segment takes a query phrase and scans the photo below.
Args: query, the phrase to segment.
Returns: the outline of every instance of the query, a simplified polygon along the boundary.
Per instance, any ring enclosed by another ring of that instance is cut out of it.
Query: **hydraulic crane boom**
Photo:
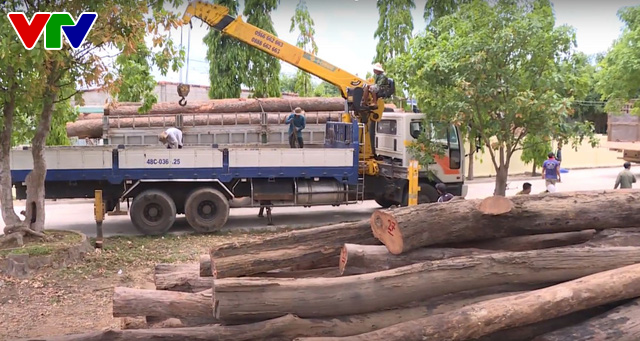
[[[378,171],[373,144],[373,136],[371,132],[375,123],[381,119],[384,108],[384,98],[393,94],[379,94],[376,102],[371,105],[369,96],[365,89],[370,83],[323,60],[295,46],[283,41],[272,34],[253,25],[244,22],[240,15],[236,18],[229,15],[229,9],[225,6],[198,1],[191,1],[188,6],[182,18],[183,24],[189,24],[193,17],[199,18],[211,27],[283,61],[320,78],[340,89],[342,97],[346,99],[345,112],[342,122],[351,122],[351,113],[365,126],[360,137],[360,143],[367,141],[361,151],[361,159],[365,160],[367,165],[367,174],[375,175]],[[366,96],[366,101],[361,100]]]

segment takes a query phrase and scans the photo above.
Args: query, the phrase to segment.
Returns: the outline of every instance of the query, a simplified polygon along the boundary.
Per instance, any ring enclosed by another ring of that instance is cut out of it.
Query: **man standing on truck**
[[[542,168],[543,170],[542,179],[545,179],[545,186],[551,185],[555,186],[557,182],[561,182],[560,169],[560,163],[556,160],[553,152],[548,153],[548,159],[543,163]]]
[[[163,132],[159,136],[159,141],[164,144],[167,144],[167,149],[182,149],[183,145],[183,141],[182,134],[181,130],[172,127]]]
[[[377,107],[377,101],[379,94],[388,91],[389,85],[389,80],[385,74],[383,69],[380,63],[376,63],[373,67],[374,77],[374,85],[365,85],[363,91],[362,106],[367,106],[366,102],[368,98],[370,92],[372,95],[372,103],[373,107]]]
[[[284,124],[289,124],[289,143],[291,148],[296,148],[296,141],[299,148],[303,148],[303,144],[302,131],[306,126],[306,118],[302,115],[304,112],[300,107],[296,107],[286,120]]]
[[[613,189],[617,189],[619,187],[622,189],[628,189],[632,188],[632,183],[636,183],[636,179],[634,175],[630,170],[631,164],[630,162],[624,162],[624,168],[618,175]]]

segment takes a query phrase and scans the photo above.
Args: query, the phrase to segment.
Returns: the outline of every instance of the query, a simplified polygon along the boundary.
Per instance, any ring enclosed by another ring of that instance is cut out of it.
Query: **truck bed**
[[[223,149],[201,146],[186,146],[182,149],[168,149],[158,146],[128,146],[122,149],[117,149],[112,146],[75,146],[71,147],[46,147],[45,158],[47,165],[47,181],[64,181],[105,180],[113,184],[119,184],[125,180],[152,179],[218,179],[224,182],[237,178],[326,177],[357,179],[358,153],[352,148],[310,148],[298,149],[255,146]],[[11,165],[13,182],[23,182],[27,174],[33,167],[31,149],[11,150]]]

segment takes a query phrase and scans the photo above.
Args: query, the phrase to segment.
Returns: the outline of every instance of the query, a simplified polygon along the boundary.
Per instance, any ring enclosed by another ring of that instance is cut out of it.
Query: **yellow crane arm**
[[[190,23],[192,17],[199,18],[210,26],[247,44],[263,51],[294,66],[318,77],[336,86],[340,89],[343,98],[348,99],[348,88],[362,87],[368,83],[364,80],[329,63],[295,46],[283,41],[270,33],[250,24],[244,22],[240,16],[236,18],[228,15],[229,9],[224,6],[198,1],[192,1],[187,8],[182,19],[184,24]]]

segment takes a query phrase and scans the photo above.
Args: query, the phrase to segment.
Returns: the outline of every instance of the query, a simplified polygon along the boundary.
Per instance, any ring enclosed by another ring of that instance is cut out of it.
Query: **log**
[[[257,129],[261,123],[261,117],[260,113],[218,113],[187,115],[183,117],[184,130],[189,129],[189,127],[198,126],[243,125],[255,125]],[[133,128],[131,127],[165,129],[175,125],[175,116],[162,116],[140,115],[136,117],[113,118],[109,119],[109,128]],[[97,138],[102,137],[103,131],[103,119],[84,119],[66,123],[66,131],[68,136],[76,136],[82,138]],[[330,120],[339,121],[343,111],[317,111],[305,113],[307,124],[323,124]],[[283,125],[287,117],[287,113],[267,113],[267,123],[275,125]]]
[[[193,271],[197,268],[197,264],[190,263],[184,264],[162,263],[157,263],[154,268],[154,274],[159,275],[178,272]]]
[[[233,277],[254,275],[272,270],[283,269],[292,267],[296,270],[304,270],[337,265],[341,249],[344,243],[354,243],[366,245],[380,245],[379,241],[372,236],[370,222],[366,219],[354,222],[336,224],[288,232],[256,242],[252,241],[240,243],[228,243],[219,247],[211,249],[210,254],[212,267],[217,278]]]
[[[192,270],[190,271],[183,271],[164,274],[155,274],[154,279],[156,290],[164,290],[184,292],[194,293],[213,288],[213,277],[201,277],[197,271]]]
[[[510,199],[515,206],[510,212],[498,215],[485,214],[478,209],[480,200],[463,200],[444,204],[433,203],[404,207],[391,210],[379,210],[372,213],[371,222],[373,234],[394,254],[401,254],[417,248],[431,245],[475,241],[514,236],[595,229],[623,228],[629,226],[629,222],[640,221],[640,190],[620,191],[608,190],[601,191],[567,192],[539,195],[517,196]],[[601,206],[605,201],[610,209],[603,211]]]
[[[513,203],[510,199],[503,196],[490,196],[492,197],[487,197],[481,200],[479,204],[477,209],[484,214],[489,215],[499,215],[507,213],[512,211],[515,207]]]
[[[635,341],[640,340],[640,299],[635,299],[627,303],[590,319],[581,323],[568,326],[539,336],[531,341],[558,341],[562,340],[581,341],[594,341],[605,340],[628,341]]]
[[[297,337],[322,335],[341,336],[355,335],[398,323],[411,318],[417,318],[442,313],[460,308],[470,304],[539,288],[528,286],[519,285],[517,286],[501,286],[476,290],[441,296],[421,303],[414,307],[389,310],[362,315],[344,316],[337,318],[332,317],[324,319],[303,319],[289,315],[257,323],[233,326],[216,325],[199,327],[135,330],[120,331],[116,330],[61,336],[50,338],[51,341],[98,341],[108,340],[112,341],[139,340],[159,340],[163,341],[176,340],[265,340],[290,340]]]
[[[115,287],[113,298],[113,317],[136,317],[141,316],[189,318],[211,317],[211,323],[216,322],[213,318],[213,311],[211,301],[211,291],[209,290],[208,294],[202,293],[188,293],[159,290],[136,289],[121,287]]]
[[[451,341],[475,339],[502,330],[547,320],[594,307],[640,296],[640,264],[634,264],[590,275],[564,283],[533,291],[476,303],[457,310],[400,323],[371,332],[342,338],[298,338],[299,341],[342,340],[392,341],[429,340],[446,340]]]
[[[534,235],[510,237],[501,238],[483,241],[450,244],[449,246],[455,248],[467,248],[471,247],[480,249],[510,251],[522,251],[549,248],[558,247],[581,244],[588,242],[597,235],[595,229],[581,231],[553,233]],[[633,246],[631,245],[609,245],[612,246]]]
[[[604,230],[600,231],[589,241],[584,244],[590,246],[640,246],[640,231],[636,231],[635,228],[630,228],[626,229],[618,229]]]
[[[469,248],[427,248],[417,249],[402,255],[394,255],[390,253],[384,245],[365,245],[351,244],[347,243],[342,247],[339,264],[340,275],[352,275],[368,273],[396,268],[419,262],[438,260],[456,257],[491,253],[493,251]]]
[[[279,279],[257,278],[228,278],[223,282],[216,282],[214,288],[215,319],[229,323],[243,323],[268,319],[290,314],[305,318],[333,316],[337,311],[345,315],[369,313],[445,294],[479,288],[516,283],[536,284],[565,281],[602,271],[640,262],[640,247],[568,247],[518,252],[504,252],[424,262],[389,270],[366,274],[333,278]]]
[[[300,107],[307,112],[312,111],[344,111],[345,101],[342,97],[300,97],[291,99],[277,98],[251,99],[242,98],[224,99],[190,102],[184,107],[180,106],[177,102],[163,102],[154,104],[151,109],[147,114],[154,115],[180,114],[197,113],[227,113],[250,112],[279,112],[288,113],[292,112],[294,108]],[[139,115],[138,110],[139,106],[133,105],[119,105],[112,108],[106,107],[104,111],[105,115]]]
[[[201,254],[199,258],[199,272],[200,276],[206,277],[210,277],[214,275],[213,274],[211,266],[211,258],[209,254]]]

